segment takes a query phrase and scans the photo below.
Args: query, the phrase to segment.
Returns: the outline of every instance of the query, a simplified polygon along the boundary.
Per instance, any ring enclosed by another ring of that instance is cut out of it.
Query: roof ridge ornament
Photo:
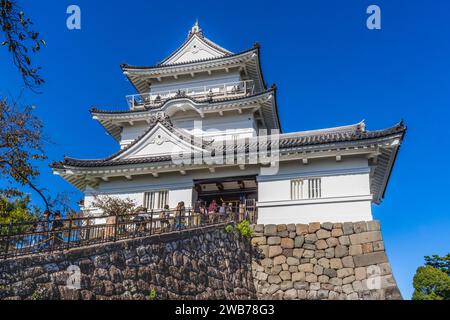
[[[199,25],[199,23],[198,18],[197,18],[193,26],[190,31],[188,36],[190,37],[191,36],[195,34],[197,34],[201,36],[203,36],[203,32]]]

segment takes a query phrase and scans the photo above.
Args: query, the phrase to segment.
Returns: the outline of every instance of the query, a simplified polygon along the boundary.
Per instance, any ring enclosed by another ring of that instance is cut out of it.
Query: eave
[[[112,136],[120,142],[122,129],[124,124],[128,124],[132,125],[136,122],[141,121],[149,121],[151,116],[161,112],[167,113],[169,115],[177,110],[177,103],[181,103],[186,102],[193,105],[196,110],[202,117],[208,113],[216,113],[237,111],[241,112],[246,109],[250,109],[255,108],[255,104],[260,105],[263,116],[269,129],[281,129],[278,115],[278,111],[276,95],[276,90],[274,87],[264,92],[250,96],[228,99],[223,99],[210,101],[206,99],[202,100],[198,100],[190,97],[176,97],[165,101],[159,106],[146,110],[105,111],[92,108],[90,111],[94,120],[97,120],[107,131]]]
[[[161,82],[166,77],[175,78],[181,75],[186,74],[192,76],[198,73],[212,72],[215,70],[228,70],[234,68],[245,70],[249,78],[255,80],[255,89],[257,93],[266,90],[266,85],[263,78],[260,61],[259,52],[260,54],[259,45],[255,45],[254,47],[248,50],[222,57],[193,61],[173,64],[150,66],[133,66],[126,64],[121,65],[122,71],[141,94],[148,93],[149,89],[149,84]]]
[[[304,165],[319,158],[334,158],[338,161],[345,161],[345,157],[366,157],[372,167],[371,188],[374,203],[379,204],[383,199],[398,151],[407,129],[401,123],[393,127],[382,130],[350,134],[351,131],[321,130],[313,136],[299,133],[296,137],[295,133],[282,135],[279,143],[280,161],[298,161]],[[152,175],[156,177],[168,172],[186,172],[192,170],[211,170],[211,166],[206,164],[194,165],[177,165],[172,162],[171,156],[161,156],[135,159],[126,159],[118,161],[102,160],[83,160],[67,158],[63,163],[55,163],[51,166],[55,174],[60,175],[82,191],[88,186],[95,187],[102,180],[107,180],[111,177],[118,177],[142,175]],[[251,157],[247,149],[245,155]],[[219,165],[214,165],[218,168],[225,166]],[[359,130],[356,124],[355,129]]]

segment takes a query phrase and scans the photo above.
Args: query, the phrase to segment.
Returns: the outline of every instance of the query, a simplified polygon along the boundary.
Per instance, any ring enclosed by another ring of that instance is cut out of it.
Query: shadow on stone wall
[[[217,226],[179,232],[75,249],[64,252],[23,257],[12,260],[0,261],[0,299],[61,299],[65,300],[122,299],[146,300],[155,299],[256,299],[251,268],[251,254],[252,248],[249,241],[224,232],[225,225]]]

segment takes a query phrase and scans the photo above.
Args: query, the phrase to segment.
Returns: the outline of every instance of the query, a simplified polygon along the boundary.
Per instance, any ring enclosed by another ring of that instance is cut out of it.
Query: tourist
[[[227,207],[227,215],[230,220],[233,221],[235,217],[234,216],[233,204],[231,203],[229,203]]]
[[[176,209],[176,228],[179,229],[185,228],[185,226],[183,220],[183,219],[185,215],[185,207],[184,202],[179,202]]]
[[[201,222],[201,213],[200,213],[202,201],[201,200],[197,200],[194,205],[194,216],[193,218],[194,222],[194,226],[199,226]]]
[[[219,219],[217,220],[223,221],[225,219],[227,210],[226,206],[224,202],[222,202],[221,206],[219,208],[219,216],[218,214]]]
[[[245,210],[245,205],[244,203],[240,203],[239,206],[239,222],[243,221],[244,220]]]

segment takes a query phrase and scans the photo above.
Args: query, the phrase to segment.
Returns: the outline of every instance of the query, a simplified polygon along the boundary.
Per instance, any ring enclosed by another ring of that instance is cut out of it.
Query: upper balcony
[[[160,106],[165,101],[171,98],[185,96],[201,100],[212,100],[226,98],[233,98],[249,96],[254,94],[255,87],[253,80],[245,80],[247,81],[242,81],[219,84],[196,87],[190,87],[166,91],[158,91],[142,94],[130,95],[126,97],[128,103],[131,110],[144,110]]]

